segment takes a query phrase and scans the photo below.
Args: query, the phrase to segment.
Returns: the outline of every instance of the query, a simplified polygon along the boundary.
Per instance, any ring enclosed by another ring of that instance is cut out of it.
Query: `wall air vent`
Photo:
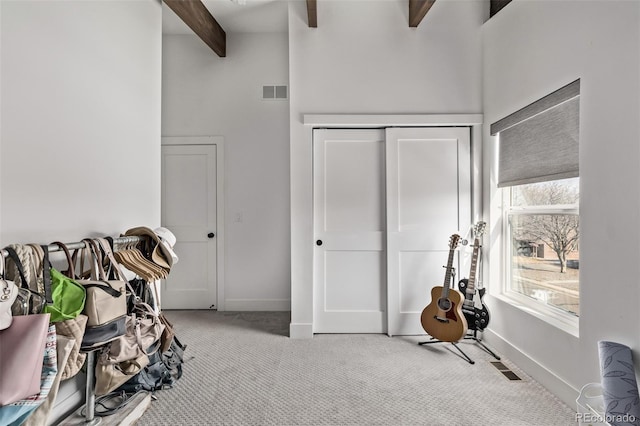
[[[263,93],[262,98],[266,100],[283,100],[288,99],[288,87],[285,85],[263,85]]]

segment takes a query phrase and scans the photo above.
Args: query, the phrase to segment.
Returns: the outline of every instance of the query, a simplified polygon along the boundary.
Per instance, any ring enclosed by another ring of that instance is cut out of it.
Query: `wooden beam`
[[[200,0],[164,0],[168,7],[172,9],[213,51],[221,57],[226,57],[226,34],[223,29]]]
[[[412,27],[418,27],[418,26],[424,17],[433,5],[436,0],[409,0],[409,26]]]
[[[311,28],[317,28],[317,0],[306,0],[307,5],[308,21],[308,26]]]

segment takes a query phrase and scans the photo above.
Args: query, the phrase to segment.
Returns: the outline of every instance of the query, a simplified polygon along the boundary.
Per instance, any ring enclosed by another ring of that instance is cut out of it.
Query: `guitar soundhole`
[[[451,309],[452,304],[450,300],[448,299],[442,298],[438,300],[438,306],[441,310],[446,311],[447,311],[450,309]]]

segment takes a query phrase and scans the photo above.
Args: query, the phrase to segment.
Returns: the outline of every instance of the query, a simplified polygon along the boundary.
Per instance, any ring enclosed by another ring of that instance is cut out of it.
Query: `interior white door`
[[[215,308],[217,304],[217,274],[216,203],[216,145],[164,145],[162,151],[162,224],[175,234],[177,241],[174,250],[179,257],[179,262],[172,267],[169,278],[162,283],[162,309],[206,309]]]
[[[471,195],[470,130],[466,128],[388,128],[386,132],[387,245],[388,335],[424,334],[420,319],[421,312],[431,300],[430,289],[437,285],[443,285],[449,248],[449,238],[453,233],[465,232],[469,228],[471,219]]]
[[[314,130],[314,318],[313,329],[315,333],[386,333],[386,282],[384,162],[384,130]]]

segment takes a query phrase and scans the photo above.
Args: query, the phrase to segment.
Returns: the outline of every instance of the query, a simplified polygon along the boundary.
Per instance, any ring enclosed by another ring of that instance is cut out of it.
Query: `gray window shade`
[[[575,177],[579,175],[578,155],[579,143],[579,101],[580,81],[577,80],[570,84],[491,125],[491,135],[499,134],[500,139],[499,152],[499,161],[498,186],[502,187]]]

